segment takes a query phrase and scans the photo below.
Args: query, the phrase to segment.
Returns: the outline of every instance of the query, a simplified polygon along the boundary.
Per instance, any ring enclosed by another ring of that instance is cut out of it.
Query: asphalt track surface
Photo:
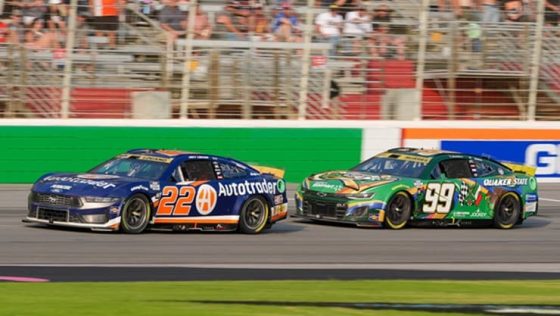
[[[397,231],[311,223],[297,218],[290,218],[275,225],[271,230],[259,235],[246,235],[234,233],[216,233],[151,231],[140,235],[128,235],[117,233],[103,233],[72,229],[50,228],[22,223],[26,210],[26,199],[29,186],[0,186],[0,279],[9,280],[14,277],[30,277],[55,281],[141,281],[164,280],[250,280],[273,279],[525,279],[560,279],[560,184],[541,184],[539,216],[531,218],[512,230],[499,230],[491,228],[411,228]],[[288,186],[289,194],[293,196],[293,186]],[[293,201],[290,201],[290,212],[294,211]]]

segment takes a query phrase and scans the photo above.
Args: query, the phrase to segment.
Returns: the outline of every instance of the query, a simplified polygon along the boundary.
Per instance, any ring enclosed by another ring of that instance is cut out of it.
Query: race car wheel
[[[268,205],[264,199],[260,197],[250,197],[245,203],[242,208],[240,213],[239,226],[239,231],[248,234],[258,234],[266,227],[270,211]]]
[[[412,208],[412,204],[411,200],[407,194],[403,192],[397,192],[390,200],[386,208],[385,220],[385,224],[388,228],[393,229],[400,229],[404,227],[407,223],[411,215]]]
[[[150,207],[148,199],[144,195],[136,194],[127,199],[123,207],[121,215],[121,228],[123,232],[128,233],[134,234],[141,233],[145,230],[149,222],[150,212]]]
[[[494,227],[504,229],[509,229],[513,227],[519,221],[521,212],[521,204],[517,195],[511,192],[503,195],[496,206],[494,212]]]

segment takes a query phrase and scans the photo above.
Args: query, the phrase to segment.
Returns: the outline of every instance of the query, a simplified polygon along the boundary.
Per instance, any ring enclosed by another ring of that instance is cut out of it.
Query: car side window
[[[212,165],[211,161],[207,160],[187,160],[181,164],[181,170],[186,181],[190,181],[211,180],[215,180],[216,178],[213,165]]]
[[[221,161],[223,162],[219,162],[219,166],[225,179],[232,179],[245,177],[248,175],[248,171],[238,166],[231,163],[225,162]]]
[[[440,179],[442,172],[439,164],[435,166],[430,174],[431,179]]]
[[[185,181],[184,179],[182,170],[180,166],[177,166],[171,175],[171,182],[181,182]]]
[[[499,174],[495,165],[489,162],[476,160],[474,162],[476,169],[477,177],[483,177],[494,176]]]
[[[468,160],[464,159],[448,159],[440,162],[440,166],[444,175],[448,178],[471,178],[473,177]]]

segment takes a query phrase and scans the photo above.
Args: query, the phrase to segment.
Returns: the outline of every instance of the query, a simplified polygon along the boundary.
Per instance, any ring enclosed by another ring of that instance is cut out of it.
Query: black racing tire
[[[401,191],[394,194],[388,202],[386,207],[384,224],[387,227],[395,230],[404,228],[408,222],[412,212],[412,201],[406,193]]]
[[[261,232],[266,228],[270,214],[270,208],[267,202],[261,197],[255,196],[256,197],[251,197],[244,203],[240,212],[238,228],[239,231],[246,234],[257,234]]]
[[[521,217],[521,203],[519,198],[516,194],[512,192],[508,192],[501,196],[499,201],[496,205],[494,211],[494,220],[493,218],[494,227],[502,229],[510,229],[516,225],[519,221]]]
[[[121,229],[124,233],[133,234],[138,234],[143,232],[147,227],[149,225],[151,209],[149,201],[147,197],[141,194],[134,194],[126,200],[121,212]]]

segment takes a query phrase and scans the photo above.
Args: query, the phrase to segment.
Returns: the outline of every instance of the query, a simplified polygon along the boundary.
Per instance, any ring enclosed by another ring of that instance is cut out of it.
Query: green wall
[[[14,126],[0,126],[0,145],[3,149],[0,158],[0,183],[32,183],[42,174],[48,172],[82,172],[115,155],[134,148],[154,148],[177,149],[228,156],[250,163],[256,163],[285,169],[287,182],[298,182],[311,173],[332,169],[348,168],[358,163],[360,159],[362,136],[362,129],[296,128],[252,128],[132,127]]]

